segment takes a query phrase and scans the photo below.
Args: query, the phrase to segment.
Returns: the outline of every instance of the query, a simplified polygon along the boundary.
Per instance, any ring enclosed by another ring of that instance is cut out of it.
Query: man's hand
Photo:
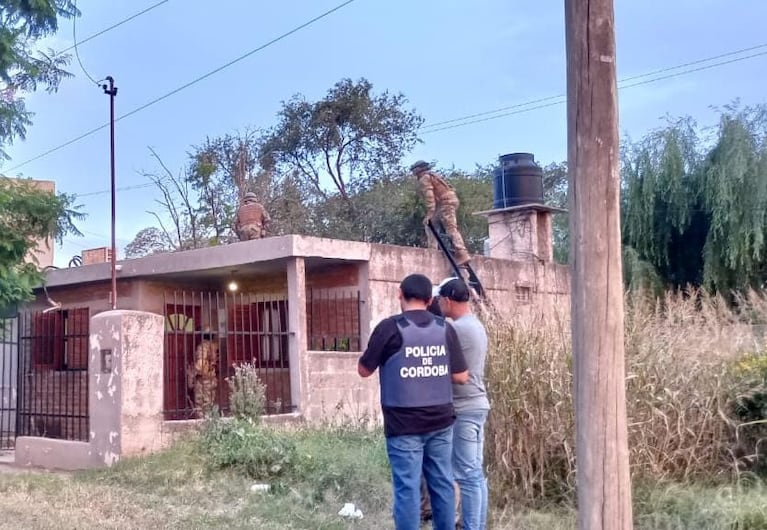
[[[369,377],[374,373],[365,367],[365,366],[358,362],[358,373],[361,377],[365,378]]]

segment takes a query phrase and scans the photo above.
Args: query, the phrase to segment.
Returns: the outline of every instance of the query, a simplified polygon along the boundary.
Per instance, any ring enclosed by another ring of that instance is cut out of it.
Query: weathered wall
[[[533,314],[553,315],[555,310],[569,308],[569,270],[566,266],[548,262],[519,262],[474,256],[471,263],[480,280],[494,309],[499,315],[509,318],[525,318]],[[449,264],[440,251],[384,245],[373,245],[369,265],[369,296],[371,325],[400,310],[397,295],[399,284],[404,277],[413,273],[423,273],[436,284],[453,273]]]
[[[61,304],[63,308],[75,308],[88,307],[91,316],[111,309],[110,299],[111,287],[111,282],[99,282],[95,283],[64,287],[52,287],[47,290],[52,300]],[[134,280],[122,280],[117,283],[118,303],[118,308],[131,309],[136,310],[140,308],[138,284],[141,282]],[[36,296],[34,300],[25,306],[25,310],[36,311],[51,307],[44,293],[40,292]]]
[[[309,422],[350,422],[357,425],[370,425],[371,420],[376,423],[380,422],[379,387],[377,377],[362,379],[357,372],[358,352],[328,352],[308,351],[305,357],[310,384],[308,390],[308,405],[303,415]]]
[[[163,391],[162,373],[163,319],[161,315],[127,310],[116,310],[102,313],[93,317],[91,324],[90,370],[91,376],[91,441],[95,456],[100,463],[110,465],[122,456],[151,452],[160,448],[160,435],[162,427]]]

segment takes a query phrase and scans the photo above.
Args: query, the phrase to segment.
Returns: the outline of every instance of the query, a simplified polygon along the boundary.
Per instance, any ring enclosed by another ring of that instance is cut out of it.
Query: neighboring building
[[[37,260],[37,264],[40,269],[44,269],[46,267],[53,266],[54,260],[54,247],[53,242],[50,237],[45,240],[38,243],[37,247],[33,252]],[[53,181],[33,180],[32,182],[35,186],[44,191],[55,194],[55,182]]]

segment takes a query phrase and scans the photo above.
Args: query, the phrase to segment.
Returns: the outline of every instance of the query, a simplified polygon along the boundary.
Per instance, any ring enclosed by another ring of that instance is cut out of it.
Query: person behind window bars
[[[218,359],[218,348],[210,327],[205,327],[202,332],[202,340],[195,350],[194,364],[189,367],[188,374],[188,386],[193,389],[195,412],[197,416],[208,415],[216,404],[217,374],[216,370]]]
[[[240,241],[245,241],[267,237],[266,236],[267,229],[271,223],[271,219],[265,208],[259,203],[256,194],[252,192],[249,192],[244,195],[242,202],[237,211],[234,226],[234,230]]]
[[[423,222],[430,248],[437,248],[437,243],[428,226],[428,221],[436,222],[437,213],[441,220],[447,233],[451,240],[455,251],[454,256],[456,263],[460,266],[465,265],[470,261],[470,257],[457,225],[456,213],[460,203],[454,188],[440,175],[431,170],[431,165],[424,161],[419,160],[410,167],[418,182],[418,189],[426,205],[427,211]]]

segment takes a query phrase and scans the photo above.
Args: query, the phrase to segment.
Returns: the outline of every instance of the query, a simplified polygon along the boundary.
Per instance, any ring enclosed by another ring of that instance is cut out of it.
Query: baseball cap
[[[447,298],[453,301],[460,302],[468,302],[470,299],[470,292],[464,280],[460,278],[447,278],[440,283],[438,290],[438,296]]]

